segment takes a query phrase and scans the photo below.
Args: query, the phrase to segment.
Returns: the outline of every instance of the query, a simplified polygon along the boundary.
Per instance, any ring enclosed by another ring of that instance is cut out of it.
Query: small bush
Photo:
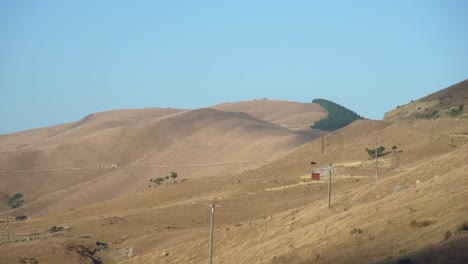
[[[362,229],[358,228],[354,228],[349,232],[352,234],[357,234],[355,233],[361,234],[363,232]]]
[[[384,155],[385,147],[383,146],[381,146],[375,149],[370,149],[366,148],[367,153],[372,157],[374,157],[376,152],[377,152],[377,156],[379,156],[379,157],[383,155]]]
[[[423,113],[418,113],[414,116],[418,119],[435,119],[439,117],[439,110],[432,110],[434,111],[430,111]]]
[[[463,112],[464,107],[463,105],[459,105],[457,108],[453,109],[452,109],[448,112],[449,116],[454,117],[461,115]]]
[[[425,220],[417,221],[413,219],[413,220],[410,221],[410,226],[412,227],[416,227],[421,228],[419,227],[424,227],[428,226],[433,223],[433,222],[429,220]]]
[[[18,221],[23,221],[28,219],[29,218],[25,215],[19,215],[18,217],[17,215],[15,219]]]
[[[24,204],[25,200],[22,200],[23,194],[19,193],[17,193],[11,197],[8,201],[8,205],[12,208],[16,208],[20,207]]]
[[[461,223],[461,224],[457,226],[456,230],[456,234],[457,233],[467,232],[468,230],[468,220],[465,220],[465,221]]]

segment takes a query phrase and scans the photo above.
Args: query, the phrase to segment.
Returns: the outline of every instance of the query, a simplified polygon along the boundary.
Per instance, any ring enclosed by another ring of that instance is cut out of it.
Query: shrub
[[[21,207],[24,203],[25,201],[21,199],[24,196],[20,193],[16,193],[15,195],[8,200],[8,205],[12,208],[16,208]]]
[[[358,228],[354,228],[349,232],[352,234],[357,234],[355,233],[361,234],[363,232],[362,229]]]
[[[18,217],[17,215],[15,219],[18,221],[22,221],[27,220],[28,217],[25,215],[19,215]]]
[[[417,113],[415,116],[415,118],[422,119],[435,119],[439,117],[439,110],[432,110],[434,111],[430,111],[427,113]]]
[[[448,113],[449,116],[454,117],[461,115],[463,113],[464,105],[459,105],[457,108],[453,109],[451,109]]]
[[[171,172],[171,173],[170,177],[174,180],[172,181],[175,182],[175,180],[178,176],[179,175],[175,172]]]
[[[375,149],[368,149],[366,148],[367,151],[369,155],[373,157],[373,155],[374,157],[377,150],[377,156],[382,156],[384,154],[385,148],[384,146],[381,146]]]
[[[468,220],[465,220],[465,221],[461,223],[461,224],[457,226],[456,233],[460,233],[468,231]]]

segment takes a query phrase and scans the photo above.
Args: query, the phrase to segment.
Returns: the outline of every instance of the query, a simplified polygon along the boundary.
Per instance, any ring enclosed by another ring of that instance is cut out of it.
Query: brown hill
[[[0,187],[0,193],[12,195],[17,192],[23,194],[29,203],[15,212],[30,215],[43,215],[104,201],[147,188],[150,183],[148,179],[167,176],[172,171],[177,171],[181,177],[190,178],[240,172],[244,170],[257,167],[320,135],[320,132],[300,133],[260,120],[246,114],[220,111],[212,109],[201,109],[160,116],[151,115],[134,121],[127,118],[109,118],[110,113],[93,115],[69,127],[62,132],[16,151],[4,151],[0,153],[0,179],[3,183]],[[121,113],[112,115],[122,117]]]
[[[107,242],[110,250],[94,253],[106,263],[200,263],[206,261],[209,238],[205,230],[205,221],[209,211],[207,204],[214,201],[222,206],[216,210],[214,262],[238,263],[397,263],[401,259],[410,258],[416,263],[467,263],[464,253],[468,248],[468,206],[465,202],[468,198],[466,171],[468,162],[468,120],[423,120],[394,122],[361,120],[343,129],[299,147],[286,155],[257,169],[224,177],[190,179],[176,184],[168,184],[106,202],[64,213],[13,223],[12,228],[16,233],[15,239],[27,238],[26,242],[4,243],[0,246],[0,252],[6,261],[15,261],[22,256],[32,257],[47,263],[60,263],[68,259],[73,264],[92,260],[83,253],[83,248],[92,251],[97,240]],[[314,182],[302,176],[310,175],[310,169],[326,167],[330,163],[334,164],[332,200],[332,209],[327,208],[327,178]],[[391,153],[379,158],[380,171],[379,180],[375,183],[375,166],[364,149],[375,144],[376,139],[389,150],[394,144],[400,152]],[[55,233],[45,228],[53,225],[66,228]],[[309,165],[311,160],[318,163],[314,166]]]
[[[301,103],[276,100],[269,100],[266,99],[262,100],[258,100],[220,104],[212,107],[213,108],[219,110],[233,112],[243,112],[268,122],[294,130],[310,130],[309,127],[319,120],[327,117],[327,111],[319,105],[314,103]]]
[[[468,79],[437,92],[405,105],[386,113],[384,119],[389,120],[414,119],[414,118],[421,119],[452,118],[468,118],[468,112],[466,110],[468,106]]]
[[[154,177],[157,169],[176,170],[187,168],[182,164],[150,166],[167,156],[167,161],[192,161],[171,153],[172,145],[177,151],[177,141],[192,147],[186,149],[195,160],[205,154],[214,160],[222,155],[238,160],[253,160],[269,144],[277,144],[270,155],[288,143],[300,141],[307,133],[294,133],[283,127],[259,120],[247,114],[201,109],[178,113],[144,124],[139,124],[103,134],[102,140],[109,138],[109,142],[122,143],[124,149],[139,148],[132,153],[119,155],[120,162],[127,165],[112,170],[96,179],[95,187],[88,181],[82,193],[79,185],[56,192],[54,197],[42,197],[20,208],[0,214],[4,218],[25,214],[35,216],[25,221],[13,221],[8,232],[0,232],[0,262],[13,263],[24,257],[46,263],[181,263],[202,263],[207,261],[209,236],[207,231],[210,215],[208,204],[217,203],[214,236],[214,263],[320,263],[400,263],[409,258],[414,263],[467,263],[468,245],[468,177],[468,119],[404,119],[396,121],[378,121],[360,120],[342,129],[287,151],[254,168],[219,172],[216,177],[195,177],[125,195],[119,188],[136,178]],[[70,205],[94,193],[111,194],[110,189],[120,194],[118,198],[66,211],[64,204]],[[376,177],[376,160],[368,155],[366,148],[373,148],[376,144],[389,150],[378,159],[379,169]],[[328,180],[326,167],[333,163],[331,208],[327,207]],[[312,181],[309,175],[312,168],[322,173],[320,181]],[[191,164],[206,171],[215,164]],[[206,144],[209,151],[198,149],[200,142]],[[236,157],[227,154],[233,151],[244,153]],[[118,148],[112,148],[110,156],[120,152]],[[148,149],[161,148],[163,155]],[[85,139],[78,139],[79,146],[85,145]],[[97,244],[107,243],[107,250]],[[100,142],[92,142],[91,146],[99,146]],[[126,137],[133,140],[124,144]],[[52,202],[66,200],[63,204]],[[72,194],[60,196],[62,192]]]

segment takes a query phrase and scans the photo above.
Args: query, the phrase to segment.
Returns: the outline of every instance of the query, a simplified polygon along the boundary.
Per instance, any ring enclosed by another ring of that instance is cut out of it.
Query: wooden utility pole
[[[210,205],[209,205],[211,208],[211,220],[210,235],[209,252],[209,264],[212,264],[212,260],[213,242],[214,228],[215,212],[215,208],[220,206],[216,205],[214,202]]]
[[[331,208],[331,186],[332,170],[332,164],[330,164],[329,167],[329,174],[328,191],[328,208]]]

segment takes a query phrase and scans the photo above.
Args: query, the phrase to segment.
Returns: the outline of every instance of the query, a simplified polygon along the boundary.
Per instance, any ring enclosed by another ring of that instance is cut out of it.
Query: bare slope
[[[0,152],[11,151],[15,150],[36,148],[40,146],[45,146],[63,142],[77,137],[81,137],[102,130],[109,128],[118,127],[134,124],[148,120],[158,118],[180,112],[185,110],[165,108],[149,108],[145,109],[135,109],[115,110],[91,114],[78,121],[55,126],[35,129],[10,134],[0,135]]]
[[[23,193],[29,203],[12,214],[41,215],[57,212],[111,199],[129,193],[146,189],[150,183],[148,179],[167,176],[172,171],[177,171],[182,178],[189,178],[241,172],[269,161],[314,138],[314,135],[293,132],[287,129],[258,119],[246,114],[220,111],[212,109],[201,109],[182,112],[157,118],[150,118],[140,122],[103,128],[100,126],[91,132],[85,127],[103,123],[94,121],[92,116],[63,134],[75,134],[70,139],[58,140],[16,151],[5,151],[0,154],[0,179],[3,183],[0,187],[0,193],[6,194]],[[79,137],[75,130],[84,131]]]
[[[216,210],[214,263],[398,263],[398,259],[410,257],[416,263],[466,263],[468,246],[468,203],[468,183],[466,175],[468,160],[468,122],[464,120],[426,120],[393,122],[362,120],[327,136],[323,141],[319,139],[302,146],[261,168],[225,177],[199,178],[162,186],[99,204],[55,215],[13,223],[12,228],[18,234],[25,234],[31,241],[0,244],[0,253],[6,261],[14,262],[21,256],[33,257],[44,263],[61,263],[65,258],[70,263],[80,263],[74,260],[80,254],[73,248],[82,247],[93,249],[96,240],[109,242],[109,251],[95,253],[107,263],[202,263],[207,261],[208,237],[205,231],[204,220],[209,209],[206,204],[214,200],[222,206]],[[333,174],[332,209],[326,208],[327,180],[312,182],[302,177],[310,174],[311,159],[319,163],[312,168],[320,168],[332,163],[336,169]],[[375,168],[364,149],[375,144],[375,140],[388,148],[395,144],[400,151],[395,156],[391,153],[380,158],[380,177],[377,185],[374,180]],[[52,225],[71,227],[54,236],[49,232],[36,235],[30,230],[44,230]],[[92,261],[88,258],[81,257],[81,262]],[[392,163],[398,157],[399,164]]]
[[[384,119],[389,120],[414,119],[414,118],[423,119],[448,118],[464,118],[468,117],[467,111],[468,103],[468,79],[437,92],[405,105],[386,113]]]
[[[268,100],[258,100],[220,104],[212,107],[212,108],[224,111],[235,112],[243,112],[263,120],[294,130],[310,130],[310,125],[319,120],[326,117],[327,113],[325,109],[319,105],[314,103],[303,103],[275,100]]]

